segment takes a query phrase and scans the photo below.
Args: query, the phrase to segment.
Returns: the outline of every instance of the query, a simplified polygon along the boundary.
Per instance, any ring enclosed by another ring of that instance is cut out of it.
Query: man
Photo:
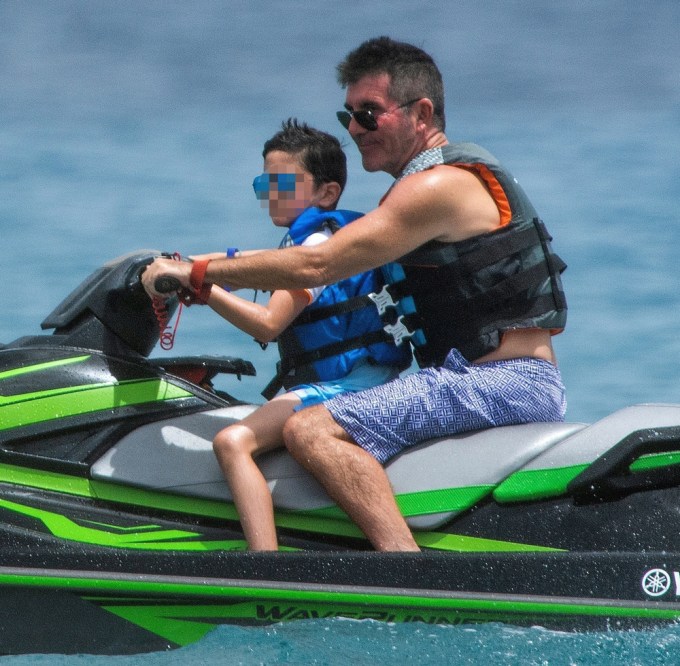
[[[445,134],[443,87],[440,73],[430,56],[416,47],[382,37],[369,40],[348,55],[338,68],[340,84],[347,88],[345,110],[337,114],[360,150],[366,171],[386,171],[397,179],[379,207],[337,233],[325,243],[312,248],[295,248],[242,259],[211,262],[200,280],[260,289],[299,288],[325,284],[396,260],[388,293],[374,296],[387,318],[386,330],[399,339],[409,336],[421,370],[380,387],[333,399],[295,414],[284,427],[284,439],[291,454],[318,479],[333,499],[346,511],[378,550],[418,550],[418,546],[399,511],[382,464],[405,448],[430,438],[491,426],[564,419],[564,392],[550,338],[566,324],[566,306],[559,276],[565,265],[552,252],[548,235],[523,191],[489,153],[471,144],[449,144]],[[173,276],[189,286],[189,269],[178,262],[156,260],[142,277],[151,295],[156,277]]]

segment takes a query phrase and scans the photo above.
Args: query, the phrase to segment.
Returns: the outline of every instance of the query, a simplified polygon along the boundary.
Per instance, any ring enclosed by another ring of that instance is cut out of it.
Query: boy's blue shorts
[[[317,404],[344,393],[362,391],[392,380],[399,376],[399,369],[393,366],[377,365],[364,360],[357,363],[349,374],[340,379],[310,384],[304,384],[293,387],[289,392],[295,394],[302,400],[302,404],[297,407],[297,410]]]

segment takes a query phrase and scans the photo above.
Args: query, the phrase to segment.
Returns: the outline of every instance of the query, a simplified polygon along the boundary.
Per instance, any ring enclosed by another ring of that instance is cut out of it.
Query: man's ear
[[[338,182],[323,182],[319,189],[320,191],[319,206],[322,208],[330,209],[334,208],[341,194],[341,188]]]
[[[414,104],[417,110],[418,116],[417,115],[418,122],[422,122],[429,126],[430,124],[431,126],[434,113],[434,107],[432,101],[428,98],[423,97]]]

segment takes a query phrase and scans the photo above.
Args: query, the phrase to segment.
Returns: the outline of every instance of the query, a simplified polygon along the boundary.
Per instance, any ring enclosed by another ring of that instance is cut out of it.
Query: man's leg
[[[353,443],[347,434],[335,421],[323,405],[318,405],[296,412],[284,425],[284,441],[291,455],[317,479],[328,493],[366,535],[377,551],[415,551],[420,550],[397,506],[389,480],[383,468],[375,458]]]

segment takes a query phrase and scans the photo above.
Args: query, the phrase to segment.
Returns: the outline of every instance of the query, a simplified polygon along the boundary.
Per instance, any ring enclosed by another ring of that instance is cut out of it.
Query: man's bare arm
[[[441,167],[409,177],[395,186],[383,205],[335,233],[328,241],[313,247],[298,247],[261,252],[252,256],[212,261],[208,266],[205,279],[210,282],[236,288],[253,288],[266,290],[303,288],[328,284],[397,259],[430,240],[456,240],[492,229],[497,222],[491,213],[488,221],[476,214],[476,202],[493,201],[475,176],[463,170]],[[157,276],[168,275],[176,277],[187,287],[189,283],[190,266],[166,260],[158,260],[148,268],[143,277],[145,288],[153,295],[153,282]]]

